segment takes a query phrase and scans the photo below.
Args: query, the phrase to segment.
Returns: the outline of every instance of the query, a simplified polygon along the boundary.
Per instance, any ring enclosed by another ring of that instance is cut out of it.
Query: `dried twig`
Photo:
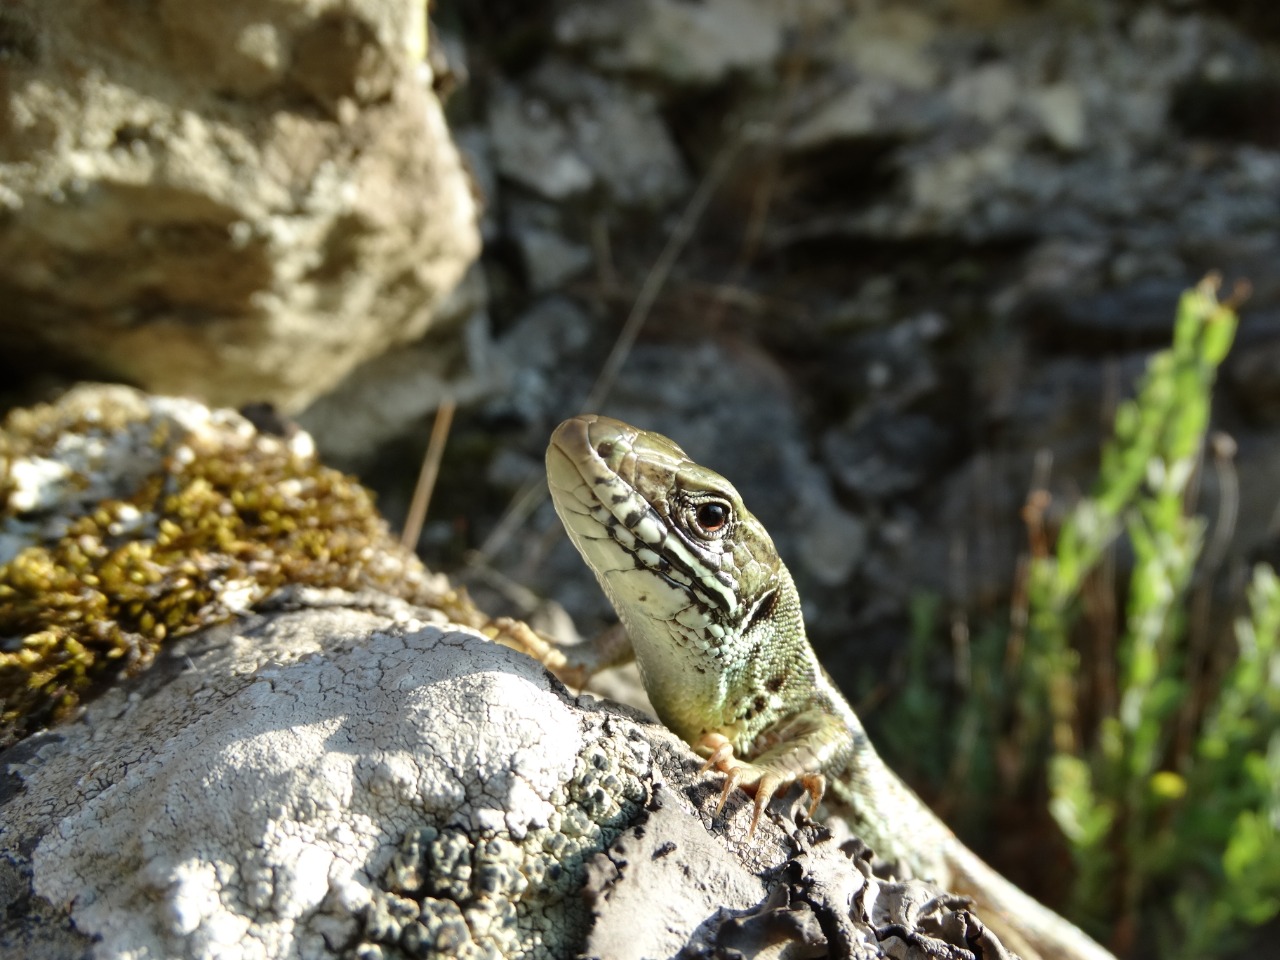
[[[445,399],[438,409],[411,502],[401,535],[401,543],[406,549],[415,550],[418,542],[438,475],[445,445],[457,403],[451,399]]]

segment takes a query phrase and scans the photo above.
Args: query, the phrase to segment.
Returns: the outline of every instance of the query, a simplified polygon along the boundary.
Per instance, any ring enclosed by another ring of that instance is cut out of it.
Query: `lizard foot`
[[[754,810],[747,837],[753,836],[761,816],[770,801],[779,791],[798,782],[810,797],[808,813],[812,818],[825,791],[826,781],[822,773],[807,773],[798,775],[792,772],[781,772],[736,758],[731,742],[721,734],[711,733],[703,736],[696,746],[709,753],[699,773],[704,774],[713,768],[726,775],[716,812],[720,813],[730,795],[738,788],[754,796]]]

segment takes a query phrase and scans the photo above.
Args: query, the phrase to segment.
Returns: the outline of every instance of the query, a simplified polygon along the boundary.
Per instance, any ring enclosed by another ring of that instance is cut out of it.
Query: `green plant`
[[[1223,797],[1223,809],[1189,806],[1182,811],[1179,833],[1187,844],[1167,867],[1183,870],[1187,852],[1197,849],[1223,851],[1204,883],[1189,884],[1179,891],[1172,908],[1187,936],[1176,954],[1186,958],[1205,956],[1240,923],[1261,924],[1280,914],[1280,579],[1269,566],[1257,566],[1249,592],[1250,614],[1237,620],[1238,657],[1197,740],[1187,791],[1193,797]]]
[[[1077,865],[1075,913],[1103,933],[1110,927],[1122,951],[1145,928],[1169,931],[1167,953],[1172,956],[1207,956],[1226,947],[1241,924],[1259,924],[1280,913],[1280,713],[1276,690],[1280,675],[1280,606],[1274,573],[1264,565],[1255,572],[1249,613],[1236,629],[1240,652],[1233,668],[1220,676],[1193,676],[1187,659],[1186,600],[1201,556],[1206,521],[1188,510],[1205,440],[1215,373],[1231,346],[1237,323],[1233,310],[1217,302],[1213,285],[1207,282],[1186,293],[1179,304],[1172,347],[1153,355],[1135,398],[1120,405],[1094,492],[1069,510],[1051,549],[1042,528],[1032,522],[1033,552],[1026,581],[1027,613],[1020,713],[1030,733],[1023,742],[1034,749],[1040,732],[1038,703],[1049,703],[1051,811],[1073,848]],[[1122,625],[1115,643],[1111,683],[1099,689],[1084,677],[1073,635],[1080,623],[1081,596],[1121,532],[1127,533],[1133,556]],[[1190,748],[1173,735],[1180,730],[1199,731]]]
[[[910,783],[920,788],[923,796],[954,827],[971,837],[983,834],[990,809],[983,799],[992,793],[996,779],[995,738],[1008,696],[1002,669],[1008,632],[1004,625],[988,624],[971,636],[967,622],[950,622],[949,665],[938,654],[938,639],[946,623],[941,596],[921,590],[912,596],[909,608],[910,628],[902,672],[891,699],[880,709],[874,709],[875,695],[865,693],[858,701],[859,712],[867,715],[874,726],[874,742],[892,762],[892,766]]]
[[[877,739],[891,756],[899,758],[898,769],[909,778],[945,768],[948,743],[936,733],[947,723],[945,699],[938,696],[936,653],[934,647],[942,600],[937,594],[923,591],[912,596],[908,611],[910,624],[901,681],[897,686],[890,711],[894,719],[901,718],[906,722],[892,722],[877,728]]]

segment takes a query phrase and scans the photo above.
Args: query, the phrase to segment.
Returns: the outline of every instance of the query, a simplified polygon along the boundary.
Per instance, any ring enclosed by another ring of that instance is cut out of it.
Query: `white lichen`
[[[130,960],[161,956],[200,958],[301,957],[334,942],[361,942],[376,953],[396,956],[404,943],[457,947],[457,956],[544,956],[567,935],[556,911],[543,908],[571,896],[578,884],[566,864],[601,846],[632,820],[645,793],[635,772],[647,756],[621,739],[586,743],[583,724],[532,661],[469,633],[447,631],[413,622],[371,633],[372,616],[341,609],[283,615],[258,637],[209,651],[189,669],[123,711],[124,696],[114,691],[92,706],[85,721],[63,728],[63,740],[37,761],[14,768],[24,781],[23,797],[7,809],[23,835],[39,822],[43,836],[31,857],[33,888],[95,941],[94,957]],[[250,658],[256,666],[235,665],[217,658]]]

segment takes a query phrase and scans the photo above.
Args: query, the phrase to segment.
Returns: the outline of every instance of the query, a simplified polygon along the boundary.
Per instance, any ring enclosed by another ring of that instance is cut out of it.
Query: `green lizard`
[[[554,506],[571,539],[597,577],[621,621],[658,719],[706,757],[703,772],[713,768],[726,775],[720,805],[738,788],[755,796],[751,831],[772,797],[797,783],[809,794],[811,815],[824,797],[834,800],[855,832],[882,856],[905,863],[915,875],[975,899],[978,913],[1025,960],[1114,960],[1113,956],[1060,916],[1028,896],[971,852],[878,757],[857,717],[820,664],[807,639],[797,591],[768,534],[726,479],[694,462],[670,439],[599,415],[567,419],[554,432],[547,453],[547,473]],[[577,681],[628,656],[616,643],[563,666]]]

